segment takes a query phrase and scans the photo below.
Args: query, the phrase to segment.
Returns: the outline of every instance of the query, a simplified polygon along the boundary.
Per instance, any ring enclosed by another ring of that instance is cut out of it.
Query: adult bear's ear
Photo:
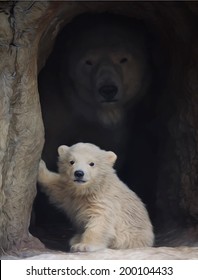
[[[108,151],[106,152],[109,163],[113,164],[111,165],[113,166],[117,158],[117,156],[114,152],[110,151]]]
[[[59,156],[65,155],[69,148],[69,147],[65,145],[62,145],[58,147],[58,152]]]

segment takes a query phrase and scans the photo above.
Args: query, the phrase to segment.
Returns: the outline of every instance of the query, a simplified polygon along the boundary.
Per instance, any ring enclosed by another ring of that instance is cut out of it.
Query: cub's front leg
[[[63,204],[64,200],[66,200],[64,193],[65,186],[62,185],[60,181],[60,175],[56,173],[52,172],[48,170],[44,161],[42,159],[39,164],[38,177],[38,182],[41,187],[41,190],[47,194],[51,202],[58,206],[58,207]]]
[[[59,174],[52,172],[48,170],[44,161],[42,159],[39,164],[38,176],[38,180],[39,184],[40,184],[45,187],[50,188],[51,186],[59,184],[60,176]]]
[[[101,213],[101,217],[99,217],[90,221],[87,225],[85,230],[84,233],[75,235],[71,240],[70,242],[71,248],[69,249],[73,252],[88,252],[100,250],[108,247],[109,242],[111,237],[108,232],[108,223],[103,219],[103,215]]]

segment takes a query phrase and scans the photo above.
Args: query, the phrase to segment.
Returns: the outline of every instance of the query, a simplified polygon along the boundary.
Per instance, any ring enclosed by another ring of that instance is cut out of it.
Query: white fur
[[[100,149],[95,145],[86,143],[79,143],[70,147],[61,145],[58,149],[59,157],[58,167],[59,165],[59,174],[48,171],[43,161],[40,163],[38,180],[49,197],[54,204],[64,210],[73,223],[77,230],[78,234],[73,237],[70,242],[71,247],[71,251],[93,251],[105,248],[122,249],[152,246],[154,237],[151,223],[148,214],[144,205],[134,192],[129,189],[124,183],[120,181],[115,172],[113,165],[116,159],[116,155],[112,152],[108,152]],[[77,169],[84,172],[83,182],[76,182],[74,173]]]

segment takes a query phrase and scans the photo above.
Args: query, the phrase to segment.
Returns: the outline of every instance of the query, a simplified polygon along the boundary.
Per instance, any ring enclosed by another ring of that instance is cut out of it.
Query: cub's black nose
[[[83,178],[84,174],[85,173],[81,170],[77,170],[74,172],[74,176],[79,179]]]
[[[118,90],[117,86],[113,85],[105,85],[101,87],[100,86],[99,91],[100,95],[104,98],[105,101],[110,102],[113,100],[116,95],[118,91]]]

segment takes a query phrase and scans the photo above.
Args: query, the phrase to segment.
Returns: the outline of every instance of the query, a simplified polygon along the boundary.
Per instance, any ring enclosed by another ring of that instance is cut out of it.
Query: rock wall
[[[161,152],[157,188],[157,203],[159,210],[159,219],[167,229],[172,225],[196,228],[198,219],[198,192],[197,188],[198,160],[198,79],[197,75],[198,71],[198,32],[196,27],[198,22],[198,7],[195,2],[111,2],[26,2],[19,1],[15,2],[0,2],[0,97],[0,211],[0,247],[2,252],[21,250],[28,247],[43,247],[38,241],[29,234],[28,230],[32,205],[36,192],[36,181],[38,164],[43,146],[44,140],[44,133],[37,86],[37,76],[51,51],[57,34],[67,22],[80,13],[89,12],[102,12],[106,11],[129,16],[144,20],[152,32],[157,36],[170,62],[167,80],[162,92],[162,96],[159,101],[159,113],[167,139],[159,132],[159,140]],[[197,237],[196,229],[192,235]]]

